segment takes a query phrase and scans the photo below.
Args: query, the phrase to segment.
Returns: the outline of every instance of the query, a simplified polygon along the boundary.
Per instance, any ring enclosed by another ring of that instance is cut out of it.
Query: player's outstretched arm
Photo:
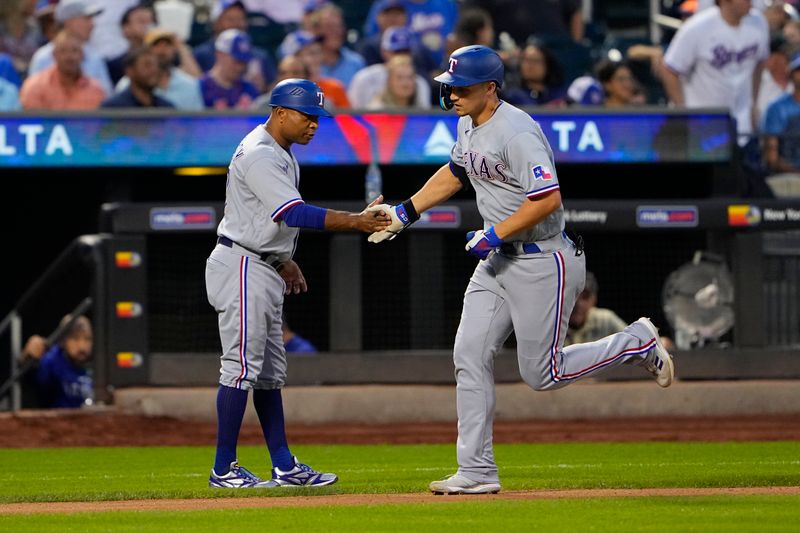
[[[464,186],[461,181],[452,172],[449,165],[443,165],[426,183],[421,189],[405,202],[392,206],[384,204],[379,206],[370,206],[368,210],[379,210],[387,211],[391,218],[391,224],[383,231],[373,233],[368,240],[374,243],[392,239],[405,228],[412,224],[419,218],[419,214],[448,199]]]
[[[391,223],[391,216],[382,209],[373,207],[372,210],[366,209],[360,213],[347,212],[328,209],[325,216],[324,229],[331,231],[341,231],[356,230],[371,233],[382,231],[389,227]]]

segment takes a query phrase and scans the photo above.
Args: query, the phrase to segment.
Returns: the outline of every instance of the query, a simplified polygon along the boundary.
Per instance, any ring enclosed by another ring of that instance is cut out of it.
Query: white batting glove
[[[382,211],[390,215],[392,222],[389,227],[384,230],[372,233],[367,240],[372,243],[379,243],[385,240],[392,240],[406,227],[411,224],[402,204],[391,206],[387,204],[381,204],[367,208],[367,211],[373,212],[376,211]]]

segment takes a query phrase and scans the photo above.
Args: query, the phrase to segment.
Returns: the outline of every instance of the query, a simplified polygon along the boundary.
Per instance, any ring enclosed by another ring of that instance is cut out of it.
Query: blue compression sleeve
[[[288,226],[322,230],[324,227],[327,209],[302,203],[289,208],[281,217]]]

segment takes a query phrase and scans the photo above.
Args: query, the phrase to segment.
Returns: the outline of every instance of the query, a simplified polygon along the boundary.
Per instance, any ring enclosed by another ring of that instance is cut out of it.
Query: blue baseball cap
[[[228,29],[219,34],[215,42],[215,50],[228,54],[238,61],[243,62],[248,62],[253,58],[251,40],[247,34],[237,29]]]
[[[392,52],[406,51],[411,49],[411,34],[407,28],[400,26],[393,26],[385,30],[381,39],[381,50]]]
[[[297,30],[288,34],[287,34],[278,49],[278,53],[281,58],[291,55],[295,55],[303,48],[313,43],[321,41],[321,37],[304,30]]]
[[[583,76],[574,80],[570,85],[567,91],[567,96],[569,101],[575,104],[582,105],[602,105],[604,101],[605,95],[603,88],[597,80],[590,76]]]

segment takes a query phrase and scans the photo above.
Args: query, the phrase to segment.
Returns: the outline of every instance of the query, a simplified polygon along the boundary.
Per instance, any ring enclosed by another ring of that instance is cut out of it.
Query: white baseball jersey
[[[292,258],[300,229],[290,227],[278,220],[288,209],[303,202],[299,192],[299,165],[291,152],[284,149],[271,137],[263,124],[258,126],[245,137],[236,150],[229,166],[224,214],[217,231],[218,235],[227,237],[240,245],[253,251],[278,255],[282,263]]]
[[[750,111],[752,103],[752,75],[758,63],[767,58],[769,51],[769,32],[766,20],[760,12],[753,10],[743,18],[738,26],[731,26],[722,18],[719,8],[715,6],[694,15],[683,24],[674,37],[665,55],[664,61],[669,68],[680,75],[686,107],[728,107],[737,122],[737,130],[740,135],[749,134],[752,130]]]
[[[457,139],[451,153],[452,161],[465,169],[476,191],[477,206],[487,229],[511,216],[524,202],[560,188],[555,167],[553,152],[539,124],[525,112],[505,102],[502,102],[488,121],[476,127],[469,116],[460,117],[457,128]],[[564,228],[563,205],[535,226],[507,237],[506,241],[530,242],[543,240],[559,234]]]

